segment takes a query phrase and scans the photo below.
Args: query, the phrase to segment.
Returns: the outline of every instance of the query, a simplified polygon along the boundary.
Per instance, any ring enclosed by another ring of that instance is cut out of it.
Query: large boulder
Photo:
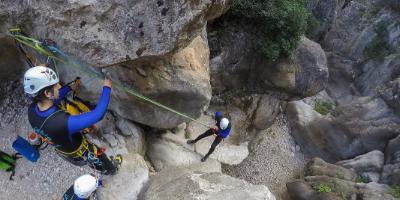
[[[358,190],[359,197],[364,200],[374,200],[379,199],[392,200],[399,199],[392,195],[393,193],[393,191],[388,185],[376,183],[375,182],[371,182],[366,184],[360,183],[356,185],[356,186]]]
[[[343,128],[333,122],[328,118],[323,117],[310,106],[302,101],[295,101],[289,103],[286,110],[293,137],[300,146],[304,154],[313,157],[320,157],[326,160],[338,160],[347,153],[346,149],[348,144],[351,143],[350,138],[346,137],[346,135],[338,135]]]
[[[179,199],[199,199],[204,200],[208,199],[221,200],[226,199],[237,200],[241,200],[245,199],[250,200],[275,200],[274,196],[265,185],[253,185],[245,181],[228,176],[221,173],[207,173],[181,168],[167,168],[150,179],[149,185],[143,196],[143,200],[156,200]]]
[[[344,167],[350,169],[352,169],[364,178],[364,180],[368,180],[370,182],[378,182],[380,178],[380,174],[381,174],[384,163],[384,154],[380,151],[375,150],[370,152],[369,153],[358,156],[352,159],[339,161],[336,164]]]
[[[287,184],[288,190],[292,200],[335,200],[352,199],[373,200],[380,199],[391,200],[395,200],[396,198],[392,196],[391,190],[388,185],[380,184],[372,182],[367,184],[361,183],[356,183],[333,178],[323,177],[307,177],[305,181],[299,180],[294,181]]]
[[[276,117],[280,112],[282,108],[286,106],[286,102],[282,102],[277,98],[271,95],[261,95],[255,103],[257,105],[254,112],[252,116],[253,121],[252,122],[255,129],[262,130],[266,129],[272,125]],[[255,98],[257,97],[259,96],[255,96]]]
[[[110,74],[112,78],[117,84],[125,86],[163,104],[195,118],[199,116],[202,110],[207,107],[211,98],[211,88],[209,80],[208,63],[208,54],[209,54],[207,42],[200,35],[185,48],[172,55],[171,59],[150,59],[143,62],[112,66],[103,71]],[[168,111],[153,104],[130,94],[123,90],[119,86],[115,86],[112,92],[112,99],[109,108],[122,117],[143,124],[159,128],[171,128],[175,127],[181,123],[188,120],[172,112]],[[83,85],[81,96],[87,99],[97,99],[102,82],[78,71],[65,68],[59,67],[64,80],[71,80],[78,76],[82,77]]]
[[[6,0],[0,6],[0,32],[7,32],[9,27],[19,26],[31,34],[40,37],[46,37],[54,39],[66,51],[91,64],[101,66],[106,66],[136,59],[140,57],[159,56],[164,56],[180,48],[188,45],[201,31],[207,21],[222,14],[230,1],[192,1],[188,2],[183,0],[175,1],[143,0],[132,2],[122,0],[101,2],[95,1],[67,1],[63,2],[45,1],[15,3],[14,1]]]
[[[171,128],[187,120],[174,114],[146,103],[116,88],[118,83],[195,118],[200,115],[201,110],[208,105],[211,95],[211,87],[209,82],[208,61],[209,52],[204,29],[206,21],[217,17],[226,11],[230,1],[213,1],[191,2],[181,1],[171,2],[154,0],[129,2],[123,1],[106,2],[88,1],[72,1],[57,3],[44,1],[31,4],[27,3],[16,4],[12,1],[4,1],[0,6],[0,30],[5,33],[7,28],[17,26],[36,38],[50,38],[57,42],[60,49],[76,58],[76,63],[94,65],[94,69],[99,75],[100,71],[97,67],[102,67],[104,73],[109,73],[114,80],[115,84],[110,108],[125,118],[154,127],[163,128]],[[77,76],[82,77],[84,87],[81,95],[90,100],[97,99],[101,84],[99,80],[93,80],[92,75],[85,74],[71,66],[58,65],[62,81],[69,82]],[[3,33],[0,38],[5,38]]]
[[[373,182],[367,184],[363,183],[360,183],[356,173],[351,170],[335,165],[327,163],[318,158],[314,158],[306,166],[304,179],[297,180],[287,183],[287,188],[292,200],[331,200],[354,199],[367,199],[365,200],[384,199],[392,200],[396,199],[392,195],[392,191],[388,185],[375,183]]]
[[[234,143],[238,143],[250,140],[250,132],[255,132],[260,130],[264,130],[271,126],[278,115],[286,106],[286,101],[280,100],[279,94],[274,93],[264,94],[249,94],[245,92],[241,93],[240,91],[236,91],[213,95],[211,104],[213,105],[207,111],[214,115],[214,111],[222,111],[232,122],[232,133],[228,139]],[[209,121],[211,124],[216,122]],[[228,104],[231,106],[224,106]]]
[[[145,161],[140,155],[136,154],[130,154],[123,157],[123,163],[117,174],[113,176],[109,176],[104,179],[105,186],[98,190],[97,195],[99,199],[106,200],[113,200],[117,199],[122,200],[134,200],[138,199],[138,196],[145,187],[149,178],[149,171]]]
[[[117,118],[116,123],[116,127],[122,135],[126,137],[127,148],[131,151],[129,152],[134,152],[144,156],[146,148],[145,133],[143,129],[138,125],[128,120],[121,118]]]
[[[379,150],[383,152],[386,144],[389,140],[400,134],[400,119],[386,103],[381,98],[367,97],[363,97],[354,101],[350,104],[345,106],[340,106],[335,110],[336,114],[335,119],[342,127],[346,127],[351,136],[355,137],[352,141],[353,143],[354,153],[352,157],[374,150]]]
[[[180,167],[178,166],[186,167],[195,164],[200,164],[202,156],[194,151],[193,147],[186,144],[186,140],[184,135],[177,135],[168,131],[167,133],[157,134],[151,134],[148,138],[148,146],[147,155],[152,163],[156,171],[160,171],[168,167]],[[202,164],[208,168],[212,171],[221,171],[221,164],[213,159],[210,159]]]
[[[265,66],[258,78],[265,86],[283,90],[291,94],[297,95],[301,97],[305,97],[312,96],[323,90],[327,85],[329,76],[326,56],[320,45],[302,36],[297,48],[293,53],[292,58],[279,61],[276,63],[272,63],[268,66]]]
[[[355,187],[356,183],[350,181],[324,176],[309,176],[304,178],[304,180],[296,180],[291,182],[287,184],[288,191],[290,195],[292,200],[333,200],[350,199],[354,199],[357,195],[357,191]]]
[[[338,106],[334,112],[334,116],[322,116],[318,113],[314,111],[312,107],[300,101],[289,103],[286,112],[291,125],[292,133],[295,139],[299,144],[304,152],[309,155],[321,157],[329,161],[336,161],[353,157],[376,149],[377,150],[383,151],[388,140],[400,134],[400,128],[399,124],[400,120],[386,104],[381,98],[375,98],[366,97],[356,99],[350,104],[343,106]]]
[[[400,185],[400,163],[396,163],[398,164],[389,164],[384,166],[383,169],[380,181],[382,183],[392,185]]]
[[[219,92],[224,92],[233,88],[238,88],[261,93],[267,93],[272,90],[276,90],[284,93],[281,98],[302,97],[311,96],[324,89],[327,84],[328,78],[328,72],[326,56],[320,45],[304,37],[301,38],[296,49],[291,57],[272,62],[259,53],[257,46],[254,42],[254,36],[250,34],[255,28],[250,25],[240,21],[233,21],[227,17],[223,17],[209,26],[209,32],[208,36],[210,43],[211,58],[210,62],[211,82],[214,91]]]
[[[323,160],[319,158],[313,158],[306,166],[305,175],[308,176],[326,176],[351,181],[355,181],[357,177],[357,174],[353,171],[340,166],[328,163]]]

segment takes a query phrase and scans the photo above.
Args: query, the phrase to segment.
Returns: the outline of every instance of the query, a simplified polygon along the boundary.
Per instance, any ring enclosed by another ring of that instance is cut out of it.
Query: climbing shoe
[[[201,162],[205,162],[207,160],[208,156],[204,156],[201,160]]]
[[[195,142],[195,140],[187,140],[187,144],[194,144]]]

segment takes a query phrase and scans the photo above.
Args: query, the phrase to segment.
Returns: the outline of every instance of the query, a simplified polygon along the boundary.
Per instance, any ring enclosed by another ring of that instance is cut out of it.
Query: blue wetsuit
[[[116,168],[108,157],[104,154],[97,155],[98,153],[98,147],[95,145],[87,141],[81,130],[89,127],[101,120],[105,113],[110,99],[111,88],[104,86],[102,92],[102,94],[96,106],[92,111],[76,115],[70,115],[56,106],[71,90],[67,85],[59,90],[59,98],[54,101],[54,105],[45,111],[40,111],[36,103],[31,104],[28,110],[28,115],[29,121],[34,131],[49,141],[67,160],[76,165],[81,165],[77,162],[88,162],[89,166],[98,170],[105,172],[105,174],[113,174],[116,172]],[[82,144],[87,143],[87,148],[82,148]],[[88,160],[89,154],[93,157]],[[79,155],[73,152],[77,152],[79,149]]]
[[[231,124],[229,123],[227,128],[225,130],[221,130],[220,125],[220,121],[222,118],[222,116],[218,111],[215,116],[216,121],[216,125],[218,128],[217,130],[213,129],[210,129],[205,132],[197,137],[193,142],[194,143],[195,143],[204,138],[215,134],[217,135],[210,148],[208,152],[204,157],[204,158],[208,158],[213,152],[218,144],[225,138],[230,134],[231,128]],[[218,112],[218,116],[217,114]]]
[[[107,87],[103,87],[103,91],[100,99],[95,109],[89,112],[83,113],[79,115],[70,115],[64,111],[59,111],[59,109],[56,105],[63,99],[70,90],[71,89],[67,86],[60,88],[59,98],[53,101],[55,105],[44,111],[40,111],[36,103],[32,103],[28,111],[29,121],[33,129],[39,134],[53,143],[56,148],[64,152],[71,152],[77,149],[82,142],[82,138],[83,136],[80,131],[91,126],[99,121],[104,116],[110,99],[111,88]],[[46,118],[56,112],[44,125],[41,130],[39,130]]]

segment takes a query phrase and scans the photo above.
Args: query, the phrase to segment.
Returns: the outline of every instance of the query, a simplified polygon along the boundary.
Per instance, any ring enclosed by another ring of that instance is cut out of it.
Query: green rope
[[[102,79],[103,77],[97,73],[91,72],[93,71],[88,70],[84,67],[69,61],[60,58],[55,55],[43,46],[41,42],[32,38],[21,35],[17,33],[12,34],[16,41],[17,41],[35,50],[39,53],[53,59],[53,62],[58,61],[70,66],[74,67],[94,78]],[[134,96],[142,100],[150,103],[161,108],[166,110],[197,123],[202,125],[208,128],[212,127],[208,125],[189,116],[185,114],[175,110],[165,105],[151,99],[141,94],[118,83],[113,81],[114,87],[118,89]],[[10,29],[12,33],[20,29]]]

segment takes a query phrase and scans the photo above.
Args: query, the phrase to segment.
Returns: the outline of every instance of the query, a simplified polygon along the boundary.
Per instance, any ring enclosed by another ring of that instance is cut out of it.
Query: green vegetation
[[[314,110],[319,113],[323,115],[327,115],[329,113],[333,110],[334,104],[330,102],[321,101],[317,101],[315,104]]]
[[[337,170],[335,176],[337,177],[335,178],[343,179],[344,177],[344,172],[340,170]]]
[[[315,188],[318,193],[328,193],[332,192],[332,190],[329,184],[325,183],[321,183],[315,187]]]
[[[313,16],[315,15],[310,14],[307,20],[307,27],[306,34],[307,36],[311,34],[312,34],[312,32],[320,26],[320,24],[318,20]]]
[[[388,22],[383,22],[379,24],[378,24],[376,28],[375,29],[376,35],[373,40],[369,43],[367,45],[364,50],[364,56],[366,56],[366,58],[373,59],[381,61],[393,51],[393,49],[389,43],[389,33],[387,30]]]
[[[239,88],[241,89],[230,90],[226,91],[220,95],[225,104],[232,104],[234,100],[234,99],[246,96],[249,92],[245,89],[243,88]]]
[[[340,191],[340,196],[339,196],[341,200],[347,200],[346,194],[342,191],[341,193]]]
[[[357,182],[355,183],[368,183],[369,181],[363,177],[361,176],[357,176],[355,181]]]
[[[258,48],[268,59],[275,60],[280,57],[288,57],[295,49],[300,38],[305,32],[307,29],[307,21],[310,16],[310,14],[305,6],[304,0],[234,0],[231,11],[232,15],[247,21],[255,27],[257,27],[258,32],[254,33],[257,39]]]
[[[396,185],[392,185],[390,190],[390,194],[391,193],[393,197],[398,198],[400,198],[400,186]]]

